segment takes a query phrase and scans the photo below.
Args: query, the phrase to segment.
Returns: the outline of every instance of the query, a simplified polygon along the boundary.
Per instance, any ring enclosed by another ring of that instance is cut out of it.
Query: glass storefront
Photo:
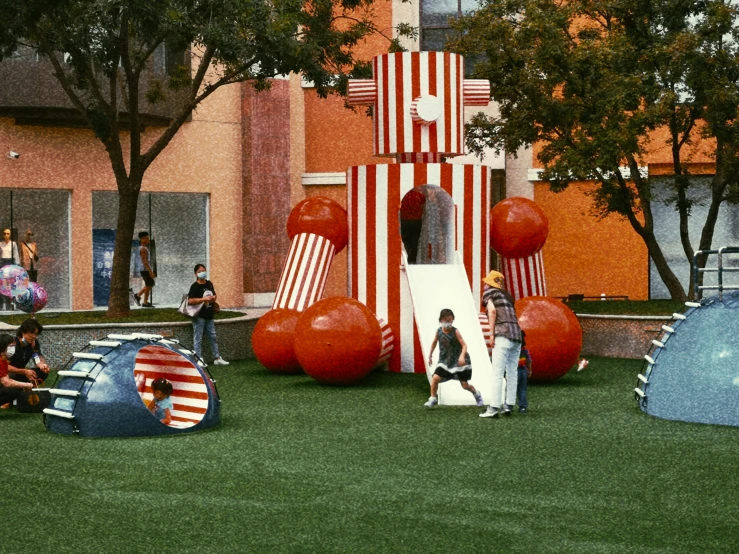
[[[47,309],[70,309],[70,221],[69,217],[70,192],[65,190],[9,189],[0,189],[0,226],[12,228],[12,237],[21,256],[28,231],[32,233],[28,244],[35,241],[39,260],[34,260],[33,267],[37,274],[37,281],[46,291],[48,296]],[[0,309],[9,307],[6,303]]]
[[[138,231],[149,231],[152,240],[151,251],[154,268],[157,274],[156,285],[153,290],[153,303],[159,306],[177,305],[194,280],[193,268],[198,263],[208,264],[208,195],[179,193],[140,193],[134,236],[132,242],[132,252],[135,253],[138,242]],[[118,210],[118,192],[98,191],[93,193],[93,229],[94,305],[106,306],[109,293],[110,271]],[[131,272],[131,286],[137,291],[141,286],[141,279],[135,270],[135,256],[132,255]]]
[[[679,234],[679,215],[673,202],[664,202],[674,196],[668,181],[657,181],[653,188],[654,200],[652,204],[654,219],[655,235],[671,267],[687,292],[690,275],[690,265],[683,250]],[[696,177],[692,179],[696,185],[689,189],[689,198],[694,202],[689,220],[689,233],[692,245],[697,250],[710,203],[710,177]],[[717,249],[724,246],[739,246],[739,206],[729,204],[724,202],[720,208],[713,239],[712,248]],[[671,297],[650,258],[650,297],[654,299],[666,299]],[[724,275],[724,285],[739,285],[739,273],[728,273]],[[724,267],[739,267],[739,257],[734,255],[724,258]],[[717,285],[717,273],[706,273],[704,281],[704,285]],[[717,267],[716,255],[708,259],[707,267]],[[704,296],[716,295],[716,291],[705,291]]]

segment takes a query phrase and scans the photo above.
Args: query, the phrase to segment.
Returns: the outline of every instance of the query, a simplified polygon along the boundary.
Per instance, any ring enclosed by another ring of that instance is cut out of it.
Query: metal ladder
[[[694,295],[697,300],[702,299],[702,290],[718,290],[718,297],[719,301],[723,301],[723,290],[739,290],[739,285],[723,285],[723,276],[724,272],[739,272],[739,267],[724,267],[724,255],[729,254],[739,254],[739,246],[733,247],[723,247],[716,250],[704,250],[695,252],[693,260],[694,290]],[[717,267],[710,267],[698,268],[698,257],[703,255],[707,256],[712,255],[718,255],[718,263]],[[698,285],[699,281],[699,277],[701,273],[718,273],[718,285]]]

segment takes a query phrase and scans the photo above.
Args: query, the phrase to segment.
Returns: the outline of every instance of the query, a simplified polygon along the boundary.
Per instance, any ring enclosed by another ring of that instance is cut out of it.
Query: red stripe
[[[320,240],[319,236],[307,236],[300,263],[296,269],[294,276],[295,282],[295,297],[294,304],[287,306],[298,311],[304,311],[306,307],[301,304],[301,298],[303,294],[309,292],[305,289],[310,289],[315,278],[313,271],[310,266],[314,259],[316,258]],[[298,281],[298,275],[303,270],[302,280]]]
[[[395,87],[396,103],[394,116],[396,120],[396,128],[397,144],[395,152],[403,152],[411,149],[405,146],[404,132],[404,119],[405,113],[403,99],[404,86],[409,86],[404,82],[403,69],[403,54],[397,54],[393,56],[395,64]]]
[[[387,322],[396,337],[400,337],[400,283],[401,241],[399,229],[398,213],[401,200],[400,185],[400,164],[393,164],[388,166],[388,193],[387,197],[388,229],[388,273],[386,277],[388,285],[388,318]],[[401,362],[399,348],[393,352],[388,364],[389,371],[397,372],[401,371]]]
[[[206,385],[202,377],[193,375],[185,375],[177,373],[158,371],[149,371],[136,368],[134,370],[137,372],[147,373],[147,377],[156,378],[164,378],[170,381],[175,382],[192,383]]]
[[[523,266],[522,278],[524,281],[524,297],[532,296],[536,293],[534,292],[535,284],[533,277],[530,270],[530,258],[522,258],[521,262]]]
[[[429,183],[428,182],[428,166],[425,164],[414,164],[413,169],[414,175],[413,173],[414,187]]]
[[[382,114],[383,120],[383,134],[384,144],[382,150],[377,153],[382,154],[388,153],[389,149],[389,138],[390,134],[389,129],[389,120],[390,116],[388,106],[389,90],[389,86],[388,82],[389,74],[388,68],[389,64],[389,55],[387,54],[380,57],[382,63],[383,89],[384,109]]]
[[[190,368],[197,372],[192,363],[180,357],[176,360],[171,358],[167,359],[142,357],[140,354],[136,356],[135,364],[142,364],[163,367],[169,367]]]
[[[204,414],[207,412],[207,408],[200,408],[187,405],[174,403],[174,410],[188,412],[198,414]]]
[[[350,293],[353,298],[358,299],[358,258],[359,254],[358,249],[358,231],[357,227],[358,223],[358,166],[353,166],[350,171],[351,179],[350,185],[352,192],[352,196],[350,210],[350,215],[352,219],[351,256],[351,289]]]
[[[451,128],[451,121],[454,116],[454,107],[451,101],[451,90],[450,75],[445,75],[444,84],[444,105],[445,131],[444,144],[442,150],[444,152],[453,152],[451,145],[452,141]],[[450,72],[450,65],[451,55],[444,51],[444,64],[445,72]]]
[[[208,394],[199,392],[185,390],[181,390],[174,387],[174,390],[171,396],[173,398],[186,398],[202,400],[208,400]],[[143,391],[139,392],[146,393],[153,393],[151,386],[146,386]]]
[[[285,260],[276,291],[277,291],[272,307],[273,309],[278,307],[284,295],[284,285],[288,275],[289,267],[290,262],[294,254],[294,250],[296,243],[295,237],[293,238],[287,256]]]
[[[413,101],[421,95],[420,81],[421,67],[420,68],[421,54],[418,52],[413,52],[410,54],[411,62],[411,83],[412,89],[411,97]],[[418,124],[412,124],[412,131],[413,143],[411,149],[406,148],[402,151],[409,151],[418,152],[422,151],[421,144],[422,125]],[[403,53],[397,56],[402,57]]]
[[[290,306],[289,300],[297,284],[296,281],[296,274],[305,251],[305,243],[301,246],[296,242],[296,249],[294,254],[290,261],[290,265],[283,292],[283,298],[285,303],[285,307],[289,308]],[[294,237],[294,240],[301,241],[299,240],[308,238],[303,234],[299,234]]]
[[[480,220],[482,253],[478,279],[483,279],[486,275],[490,268],[489,226],[488,222],[490,207],[489,205],[488,192],[489,183],[488,180],[489,171],[486,167],[481,170],[481,209]]]
[[[464,213],[464,228],[465,232],[464,249],[462,255],[468,278],[470,283],[474,282],[475,274],[475,270],[473,267],[473,249],[478,248],[482,245],[472,244],[474,217],[473,209],[474,205],[474,196],[473,189],[475,169],[480,166],[474,166],[467,163],[464,167],[464,198],[463,200],[465,208]]]
[[[516,277],[519,294],[516,300],[520,299],[520,298],[524,297],[525,291],[525,285],[523,275],[523,269],[521,266],[521,259],[517,259],[513,261],[515,265],[517,273],[517,277]]]
[[[202,419],[193,419],[176,416],[172,415],[171,418],[172,421],[186,422],[191,423],[195,423],[195,424],[199,423]]]
[[[367,187],[366,211],[367,231],[365,235],[367,248],[366,259],[366,283],[367,293],[366,306],[375,313],[376,310],[376,285],[377,281],[376,268],[377,254],[375,230],[377,214],[376,202],[378,201],[376,193],[377,175],[377,165],[367,165]]]
[[[437,77],[437,59],[440,54],[437,52],[431,52],[428,54],[429,58],[429,74],[428,78],[429,84],[429,94],[433,96],[437,96],[437,85],[436,81]],[[435,122],[428,126],[429,140],[429,152],[438,152],[437,128],[438,124]]]

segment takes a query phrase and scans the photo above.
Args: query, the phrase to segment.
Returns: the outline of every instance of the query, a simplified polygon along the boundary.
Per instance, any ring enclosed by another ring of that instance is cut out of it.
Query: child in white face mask
[[[454,314],[450,309],[442,309],[439,318],[440,326],[434,338],[430,349],[428,362],[430,367],[433,363],[432,355],[438,343],[439,347],[439,359],[431,383],[431,395],[429,399],[424,405],[430,408],[438,404],[437,392],[439,383],[452,379],[460,381],[462,387],[472,393],[478,406],[483,406],[483,400],[481,395],[469,382],[472,373],[470,357],[467,351],[467,346],[459,330],[453,326]]]
[[[3,408],[10,407],[8,404],[17,398],[21,389],[31,389],[35,386],[31,383],[25,383],[13,380],[8,376],[9,358],[15,353],[15,338],[10,335],[4,334],[0,336],[0,404]]]

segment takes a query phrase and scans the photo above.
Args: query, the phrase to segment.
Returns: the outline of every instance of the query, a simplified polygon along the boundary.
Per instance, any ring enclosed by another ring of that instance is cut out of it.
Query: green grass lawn
[[[107,318],[105,311],[98,310],[92,311],[58,312],[41,312],[36,315],[36,319],[43,325],[68,325],[91,324],[122,323],[152,323],[165,322],[188,321],[185,317],[178,313],[176,308],[133,308],[127,318]],[[2,322],[14,325],[18,325],[31,316],[21,312],[16,314],[2,317]],[[223,310],[215,315],[215,319],[224,319],[243,316],[241,312]]]
[[[681,313],[685,306],[683,301],[666,300],[633,301],[627,300],[610,300],[604,301],[594,300],[592,301],[574,301],[567,304],[576,314],[596,314],[619,315],[642,315],[646,316],[661,315],[670,316],[675,312]]]
[[[736,552],[739,547],[739,494],[736,464],[739,457],[739,429],[669,422],[646,416],[636,407],[631,394],[641,362],[591,358],[589,367],[581,373],[571,373],[555,384],[529,387],[531,413],[498,420],[480,420],[476,407],[424,409],[428,394],[426,376],[374,373],[363,385],[351,388],[321,387],[306,376],[273,376],[252,361],[214,369],[223,402],[223,424],[212,431],[180,437],[136,439],[83,439],[46,433],[39,416],[0,412],[0,442],[5,459],[1,489],[0,553],[189,553],[232,552],[337,553],[648,552]]]

